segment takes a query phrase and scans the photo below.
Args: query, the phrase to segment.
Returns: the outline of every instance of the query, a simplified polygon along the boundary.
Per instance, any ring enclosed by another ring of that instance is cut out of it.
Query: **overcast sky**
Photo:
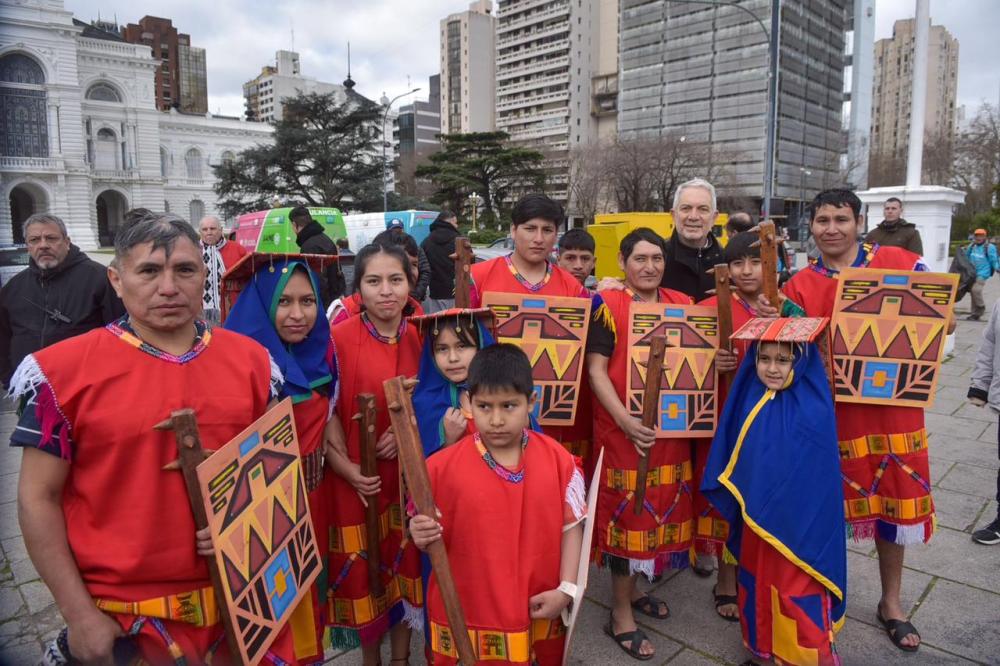
[[[427,78],[439,70],[439,21],[448,14],[466,9],[470,0],[169,0],[65,0],[66,8],[82,20],[117,17],[119,24],[134,22],[146,14],[171,18],[180,32],[190,33],[193,45],[207,49],[209,111],[238,116],[243,112],[242,84],[258,75],[261,67],[273,62],[275,50],[293,48],[301,54],[302,74],[324,81],[342,82],[347,72],[347,42],[351,41],[351,73],[359,92],[377,101],[384,91],[391,97],[417,86],[423,89],[415,97],[427,98]],[[958,102],[974,113],[984,99],[996,105],[1000,93],[1000,71],[997,64],[996,31],[984,26],[1000,26],[1000,3],[996,0],[931,0],[932,23],[943,25],[960,41]],[[915,0],[876,0],[876,39],[891,36],[893,21],[914,15]]]

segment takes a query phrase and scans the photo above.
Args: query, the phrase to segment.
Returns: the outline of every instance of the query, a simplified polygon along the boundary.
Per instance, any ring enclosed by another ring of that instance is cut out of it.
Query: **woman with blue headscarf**
[[[324,432],[338,393],[339,382],[330,329],[320,297],[317,276],[305,260],[284,255],[255,255],[250,265],[253,272],[225,321],[225,329],[246,335],[266,347],[284,377],[284,385],[278,399],[290,398],[292,402],[310,511],[324,567],[310,597],[302,601],[291,618],[297,659],[302,663],[322,662],[327,574],[326,570],[329,526],[330,485],[324,482]]]

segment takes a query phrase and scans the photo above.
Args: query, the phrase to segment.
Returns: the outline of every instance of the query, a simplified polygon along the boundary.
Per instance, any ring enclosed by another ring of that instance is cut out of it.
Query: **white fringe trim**
[[[19,399],[25,396],[35,397],[39,386],[49,383],[33,354],[29,354],[21,362],[12,376],[9,386],[8,397]]]
[[[895,543],[899,545],[912,545],[925,543],[925,539],[926,527],[924,523],[914,525],[895,525],[896,534],[895,537]]]
[[[642,560],[629,558],[630,575],[642,574],[651,582],[655,575],[655,559],[644,559]]]
[[[583,476],[579,469],[574,466],[573,474],[566,489],[565,500],[571,509],[575,518],[578,521],[586,517],[587,511],[587,502],[585,484]]]
[[[404,614],[401,620],[413,630],[422,632],[424,628],[424,617],[423,608],[414,607],[403,598],[402,602],[404,610]]]
[[[280,394],[285,382],[282,371],[268,351],[270,367],[270,381],[269,386],[271,399],[276,399]]]
[[[328,322],[332,322],[336,315],[340,313],[338,312],[346,309],[343,303],[343,299],[335,299],[330,305],[327,310],[326,314]]]

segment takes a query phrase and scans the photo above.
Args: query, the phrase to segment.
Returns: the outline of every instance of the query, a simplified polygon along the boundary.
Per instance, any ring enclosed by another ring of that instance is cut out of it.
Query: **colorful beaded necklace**
[[[503,258],[508,268],[517,281],[526,289],[531,292],[535,292],[539,291],[550,281],[552,273],[552,263],[546,260],[546,272],[542,281],[536,284],[531,283],[522,275],[519,272],[512,262],[511,255],[507,255]]]
[[[643,298],[636,293],[629,287],[625,287],[624,291],[628,294],[633,302],[646,302]],[[659,302],[659,293],[657,290],[657,294],[655,302]]]
[[[145,353],[168,362],[179,364],[183,364],[193,359],[206,349],[211,339],[211,333],[206,323],[200,320],[194,320],[196,335],[192,348],[183,355],[177,356],[159,349],[144,341],[136,334],[129,321],[128,314],[117,320],[106,325],[106,329],[118,338]]]
[[[370,335],[380,342],[392,345],[397,343],[405,333],[407,322],[406,318],[401,318],[400,324],[396,335],[392,337],[385,336],[381,334],[370,320],[366,312],[362,312],[360,316],[365,327]]]
[[[850,267],[860,267],[867,266],[874,257],[880,247],[876,244],[865,243],[860,245],[859,252]],[[830,269],[823,265],[822,256],[810,259],[809,268],[823,276],[829,278],[834,278],[839,274],[839,270]]]
[[[523,458],[522,459],[522,469],[516,472],[512,472],[498,463],[482,443],[480,433],[476,432],[474,435],[474,441],[481,456],[488,467],[502,479],[508,482],[516,484],[522,482],[524,477]],[[522,433],[522,454],[526,447],[528,440],[528,433],[525,429]]]

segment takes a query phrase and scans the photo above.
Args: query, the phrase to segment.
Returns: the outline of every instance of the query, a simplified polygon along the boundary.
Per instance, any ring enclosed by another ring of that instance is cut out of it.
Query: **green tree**
[[[378,105],[352,92],[345,103],[338,103],[335,94],[304,93],[283,100],[283,119],[274,124],[274,144],[259,145],[241,152],[234,160],[213,167],[217,180],[215,191],[221,200],[220,207],[224,215],[232,217],[246,212],[271,208],[274,201],[294,201],[315,206],[330,206],[342,209],[381,210],[382,175],[383,171],[380,149],[382,110]]]
[[[428,164],[417,166],[415,177],[429,179],[436,188],[432,201],[446,206],[453,211],[462,210],[468,202],[468,198],[473,192],[479,196],[484,209],[481,218],[483,225],[495,224],[498,219],[508,216],[515,195],[524,191],[544,191],[546,173],[542,167],[543,157],[541,152],[509,144],[509,135],[504,132],[484,132],[441,135],[442,150],[430,156]]]

